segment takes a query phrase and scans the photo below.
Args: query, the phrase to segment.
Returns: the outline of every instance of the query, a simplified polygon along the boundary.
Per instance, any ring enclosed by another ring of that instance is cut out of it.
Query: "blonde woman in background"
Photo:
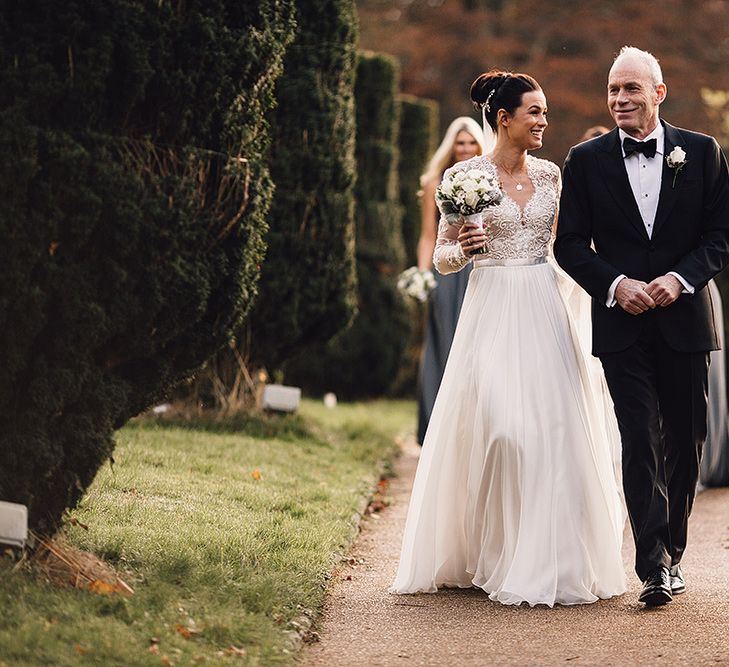
[[[444,370],[464,296],[470,271],[470,265],[466,270],[448,275],[434,274],[437,287],[430,295],[424,343],[419,370],[418,387],[418,443],[422,443]],[[435,201],[435,191],[446,169],[461,161],[483,154],[489,147],[485,146],[483,132],[478,123],[469,117],[458,117],[450,124],[440,145],[430,160],[420,179],[421,187],[421,229],[417,250],[417,265],[420,272],[431,271],[437,235],[438,213]]]

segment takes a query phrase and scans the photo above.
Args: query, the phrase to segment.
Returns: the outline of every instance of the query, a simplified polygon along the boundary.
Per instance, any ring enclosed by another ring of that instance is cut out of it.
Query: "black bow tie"
[[[655,138],[645,141],[637,141],[629,137],[626,137],[623,142],[623,149],[626,157],[627,157],[636,152],[644,154],[647,158],[655,157],[657,142]]]

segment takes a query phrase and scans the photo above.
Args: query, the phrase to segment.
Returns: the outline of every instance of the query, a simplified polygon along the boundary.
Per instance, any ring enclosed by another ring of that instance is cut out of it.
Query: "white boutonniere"
[[[681,146],[676,146],[666,158],[666,160],[668,167],[674,170],[674,174],[672,187],[675,187],[676,179],[681,169],[687,164],[686,153]]]

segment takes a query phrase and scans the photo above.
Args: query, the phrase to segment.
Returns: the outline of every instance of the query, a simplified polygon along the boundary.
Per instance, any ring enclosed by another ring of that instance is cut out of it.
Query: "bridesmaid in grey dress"
[[[430,295],[423,351],[420,364],[418,382],[418,443],[422,443],[444,370],[468,281],[470,266],[460,272],[444,275],[434,272],[437,286]],[[435,202],[435,190],[445,170],[456,163],[486,152],[482,128],[470,117],[458,117],[450,124],[440,145],[434,154],[420,180],[422,188],[421,221],[421,231],[417,249],[418,269],[423,270],[432,270],[432,259],[437,236],[438,213]]]
[[[708,429],[700,469],[700,481],[703,486],[729,486],[729,417],[727,413],[727,395],[724,345],[725,347],[723,311],[721,297],[718,287],[713,280],[709,282],[710,294],[716,315],[719,339],[723,349],[711,352],[708,384]]]

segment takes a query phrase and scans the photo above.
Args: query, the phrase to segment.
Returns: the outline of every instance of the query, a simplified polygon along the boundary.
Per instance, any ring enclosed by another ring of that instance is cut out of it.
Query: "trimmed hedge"
[[[405,263],[408,267],[417,264],[417,247],[421,226],[420,184],[419,180],[431,155],[436,151],[439,128],[439,107],[437,102],[408,95],[399,95],[400,111],[399,148],[400,152],[399,175],[399,197],[404,210],[402,222],[402,229],[406,258]]]
[[[334,392],[346,399],[376,396],[386,392],[396,377],[409,335],[410,323],[405,304],[395,285],[397,276],[404,263],[401,221],[402,217],[397,178],[398,158],[399,107],[397,103],[398,71],[394,58],[377,54],[360,54],[355,90],[357,127],[356,246],[359,313],[351,327],[335,337],[328,345],[311,350],[293,359],[285,367],[287,381],[299,384],[311,393]]]
[[[357,16],[354,0],[298,0],[297,5],[298,32],[285,60],[284,74],[275,88],[278,106],[272,122],[273,144],[271,173],[277,188],[269,217],[268,251],[262,271],[261,293],[247,324],[250,348],[245,356],[273,371],[300,348],[327,341],[350,322],[356,309],[354,238],[355,125],[354,108],[354,82],[356,62]]]
[[[28,505],[31,527],[50,533],[58,527],[65,509],[75,504],[113,450],[112,430],[160,399],[230,339],[255,297],[272,185],[264,160],[270,137],[263,115],[273,106],[273,88],[294,23],[290,0],[243,3],[231,0],[177,3],[125,0],[29,0],[5,3],[0,18],[0,226],[0,367],[0,498]]]

